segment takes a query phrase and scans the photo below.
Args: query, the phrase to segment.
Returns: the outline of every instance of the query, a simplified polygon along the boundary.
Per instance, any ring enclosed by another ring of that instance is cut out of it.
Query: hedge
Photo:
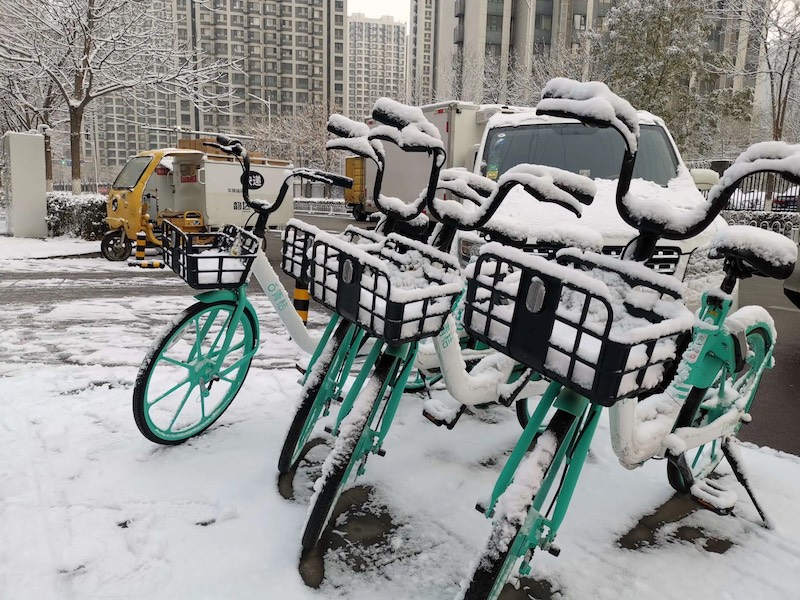
[[[47,192],[47,222],[49,235],[54,237],[61,236],[75,237],[90,240],[99,240],[107,229],[107,225],[104,221],[106,214],[106,196],[98,194],[83,194],[76,196],[69,192]]]

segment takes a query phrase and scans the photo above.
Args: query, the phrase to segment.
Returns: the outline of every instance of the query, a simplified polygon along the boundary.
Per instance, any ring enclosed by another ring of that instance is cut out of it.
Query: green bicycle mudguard
[[[221,289],[219,290],[211,290],[197,294],[193,297],[198,301],[205,304],[212,304],[221,301],[230,301],[234,303],[238,303],[241,297],[247,310],[248,308],[256,318],[255,323],[254,333],[257,344],[260,344],[260,326],[257,313],[250,301],[246,296],[238,294],[237,290],[227,289]]]

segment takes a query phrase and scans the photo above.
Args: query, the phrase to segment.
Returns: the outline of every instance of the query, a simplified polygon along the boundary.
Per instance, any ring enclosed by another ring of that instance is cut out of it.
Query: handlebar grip
[[[217,143],[223,146],[242,146],[242,142],[238,139],[232,138],[222,134],[218,134],[216,137]]]
[[[351,189],[354,183],[353,179],[348,177],[330,173],[326,173],[325,177],[331,180],[332,185],[346,189]]]
[[[353,188],[353,181],[351,178],[337,174],[309,168],[299,168],[291,170],[291,175],[311,180],[329,184],[347,189]]]

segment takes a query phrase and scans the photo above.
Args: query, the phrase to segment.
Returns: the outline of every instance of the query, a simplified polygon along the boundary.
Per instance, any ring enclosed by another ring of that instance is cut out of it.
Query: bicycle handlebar
[[[589,178],[558,169],[539,165],[521,164],[509,170],[501,176],[497,183],[485,177],[459,169],[447,169],[441,172],[437,185],[437,189],[444,189],[463,199],[471,202],[477,206],[477,210],[467,212],[459,202],[443,200],[434,197],[429,204],[432,215],[446,225],[457,229],[474,230],[484,227],[492,217],[510,191],[520,184],[526,192],[541,202],[555,203],[580,217],[582,204],[591,204],[596,192],[596,185]]]
[[[240,179],[242,187],[242,197],[246,204],[259,215],[254,230],[255,235],[263,238],[268,216],[280,208],[289,190],[289,180],[294,177],[298,177],[329,184],[348,189],[353,187],[353,180],[348,177],[311,168],[293,168],[285,176],[275,201],[271,203],[263,201],[254,201],[249,198],[251,163],[249,154],[240,140],[220,134],[216,136],[216,142],[204,142],[203,145],[217,148],[228,154],[239,158],[243,173]]]
[[[345,150],[373,161],[378,166],[373,189],[373,199],[379,210],[395,221],[408,221],[418,217],[433,198],[440,170],[445,161],[446,155],[438,130],[426,118],[419,108],[408,106],[387,98],[381,98],[376,101],[373,111],[373,118],[381,124],[371,129],[365,124],[354,121],[340,115],[330,115],[326,130],[339,137],[326,142],[326,150]],[[385,157],[382,141],[393,143],[405,152],[426,152],[432,156],[432,165],[427,188],[412,202],[408,203],[396,198],[389,198],[381,195],[383,175],[385,168]]]

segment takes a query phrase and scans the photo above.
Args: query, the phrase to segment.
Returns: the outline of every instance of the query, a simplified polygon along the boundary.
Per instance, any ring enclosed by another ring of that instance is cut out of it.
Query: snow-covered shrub
[[[107,228],[104,220],[106,216],[106,196],[99,194],[83,194],[76,196],[69,192],[48,192],[47,197],[47,222],[49,234],[54,237],[59,236],[68,236],[91,240],[100,239]]]

